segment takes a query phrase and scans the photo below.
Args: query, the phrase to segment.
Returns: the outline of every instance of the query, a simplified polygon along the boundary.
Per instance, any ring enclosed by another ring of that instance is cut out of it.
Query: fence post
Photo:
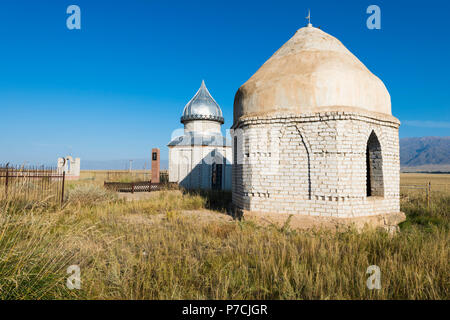
[[[63,171],[62,187],[61,196],[61,206],[63,205],[64,201],[64,193],[65,189],[64,191],[65,185],[65,171]]]
[[[430,204],[431,188],[431,182],[428,183],[427,196],[427,203],[428,209],[430,208]]]
[[[6,172],[5,187],[5,198],[9,197],[8,196],[8,175],[9,177],[8,164],[6,167]]]

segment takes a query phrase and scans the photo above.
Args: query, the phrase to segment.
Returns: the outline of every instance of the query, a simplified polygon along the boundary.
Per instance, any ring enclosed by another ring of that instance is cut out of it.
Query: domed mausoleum
[[[169,152],[169,181],[178,183],[186,189],[206,189],[227,190],[231,190],[231,158],[232,152],[231,145],[231,141],[222,135],[221,130],[221,126],[224,122],[222,111],[207,89],[203,80],[201,87],[185,107],[180,122],[184,124],[184,135],[176,137],[168,144]]]
[[[344,218],[377,216],[376,220],[385,225],[394,225],[403,219],[399,205],[399,121],[391,115],[391,102],[389,93],[381,80],[373,74],[336,38],[310,25],[302,28],[267,61],[236,93],[234,105],[233,144],[234,159],[233,174],[233,204],[246,212],[268,212],[276,214],[290,214]]]

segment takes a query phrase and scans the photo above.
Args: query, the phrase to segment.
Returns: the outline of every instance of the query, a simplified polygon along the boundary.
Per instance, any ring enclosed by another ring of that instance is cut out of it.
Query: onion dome
[[[195,95],[188,103],[185,107],[181,119],[181,123],[186,123],[187,121],[198,120],[210,120],[219,122],[222,124],[224,123],[224,119],[220,108],[216,101],[212,97],[207,88],[203,80],[201,86]]]

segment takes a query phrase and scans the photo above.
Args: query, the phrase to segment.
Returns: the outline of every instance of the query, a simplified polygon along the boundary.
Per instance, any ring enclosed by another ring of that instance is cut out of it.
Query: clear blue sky
[[[311,8],[312,23],[341,40],[369,69],[383,80],[391,94],[394,115],[403,121],[400,137],[450,135],[449,81],[450,61],[449,21],[450,3],[446,1],[382,1],[378,0],[268,1],[228,1],[74,0],[1,0],[0,5],[0,162],[55,163],[56,157],[70,153],[83,159],[101,160],[149,158],[151,147],[162,147],[162,158],[167,158],[167,143],[173,130],[181,127],[179,120],[184,106],[195,93],[203,79],[222,108],[226,121],[223,129],[231,127],[234,95],[238,88],[281,46],[305,23],[306,9]],[[82,30],[68,30],[66,26],[66,8],[73,3],[81,7]],[[375,3],[381,7],[381,30],[368,30],[366,26],[366,7]]]

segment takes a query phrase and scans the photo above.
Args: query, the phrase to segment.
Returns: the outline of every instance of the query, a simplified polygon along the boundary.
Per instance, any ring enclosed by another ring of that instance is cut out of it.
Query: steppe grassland
[[[246,221],[236,221],[219,212],[208,210],[212,203],[217,204],[223,199],[229,199],[229,195],[218,193],[207,195],[185,194],[178,191],[165,191],[153,194],[149,199],[127,202],[104,190],[98,185],[104,183],[98,177],[94,185],[90,180],[68,183],[68,201],[63,208],[43,202],[38,203],[13,200],[2,203],[0,207],[0,299],[449,299],[449,228],[450,192],[432,192],[430,209],[419,190],[402,189],[402,209],[409,219],[401,225],[401,232],[393,235],[374,230],[359,233],[353,230],[336,234],[327,231],[299,232],[290,229],[289,225],[262,227]],[[67,267],[75,264],[81,267],[82,290],[70,290],[66,287]],[[382,290],[370,290],[366,287],[367,269],[372,264],[381,268]],[[419,184],[429,180],[450,183],[450,179],[433,174],[428,177],[403,175],[401,180]]]

